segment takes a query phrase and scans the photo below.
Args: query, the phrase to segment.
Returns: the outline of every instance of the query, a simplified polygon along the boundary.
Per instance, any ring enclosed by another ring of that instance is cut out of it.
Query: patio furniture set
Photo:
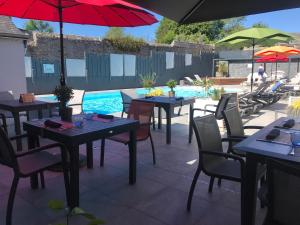
[[[189,191],[187,209],[191,211],[192,197],[201,170],[210,177],[208,191],[212,192],[215,178],[219,179],[217,185],[221,185],[223,179],[229,180],[241,183],[241,223],[249,225],[255,223],[255,205],[257,185],[257,181],[260,180],[260,188],[266,185],[266,174],[273,174],[271,169],[267,172],[266,167],[271,168],[282,162],[273,163],[272,159],[282,160],[286,162],[298,163],[297,159],[286,155],[288,147],[278,143],[278,152],[273,154],[276,149],[272,148],[271,154],[267,149],[275,144],[258,141],[257,137],[264,135],[277,124],[282,123],[283,118],[264,128],[259,126],[243,126],[242,118],[238,106],[238,99],[236,94],[232,93],[222,94],[215,111],[208,110],[206,105],[203,109],[194,108],[195,98],[187,98],[181,99],[165,97],[137,98],[123,98],[124,108],[122,115],[127,114],[127,118],[119,118],[94,114],[82,114],[72,116],[76,120],[84,118],[84,125],[80,127],[75,126],[71,123],[63,122],[57,117],[49,118],[54,123],[62,124],[58,127],[49,126],[45,123],[48,119],[42,119],[43,115],[42,110],[49,111],[49,117],[56,114],[53,110],[58,106],[58,102],[49,102],[35,101],[31,103],[22,103],[17,100],[6,100],[0,101],[0,108],[5,119],[5,115],[11,112],[15,120],[15,131],[18,136],[9,138],[7,134],[7,129],[0,129],[0,135],[3,145],[0,152],[1,163],[14,169],[14,178],[9,197],[7,209],[7,224],[12,224],[12,214],[13,204],[19,178],[30,177],[32,189],[39,188],[38,175],[40,175],[41,187],[45,187],[43,171],[59,164],[63,165],[62,170],[64,175],[67,201],[70,207],[80,206],[79,197],[79,145],[86,144],[87,167],[93,169],[93,141],[101,139],[100,158],[100,166],[104,166],[105,138],[128,145],[129,153],[129,184],[133,185],[136,181],[136,142],[150,139],[154,165],[156,163],[155,150],[151,132],[151,120],[155,120],[154,107],[158,107],[158,129],[162,128],[161,124],[162,118],[161,107],[166,111],[166,144],[171,144],[171,120],[174,115],[174,108],[189,104],[189,129],[188,142],[192,141],[193,129],[197,140],[200,160]],[[20,115],[27,115],[33,110],[38,111],[38,119],[32,120],[27,116],[27,121],[23,123],[23,128],[26,134],[21,134]],[[77,107],[81,113],[84,91],[75,90],[77,100],[70,104]],[[227,132],[227,138],[221,138],[217,120],[224,120]],[[248,138],[245,134],[244,129],[262,129],[254,135]],[[40,146],[40,138],[46,138],[56,142],[52,145]],[[61,157],[54,156],[47,151],[58,147],[61,152]],[[27,138],[28,152],[23,150],[21,138]],[[270,208],[267,219],[271,220],[274,208]],[[17,152],[14,151],[11,141],[17,141]],[[222,142],[228,142],[227,154],[222,146]],[[209,115],[197,116],[199,111]]]
[[[14,119],[15,129],[17,136],[9,138],[7,133],[7,129],[2,129],[0,134],[3,145],[0,150],[0,163],[5,165],[14,169],[14,179],[12,184],[7,207],[7,211],[6,224],[12,224],[12,214],[13,204],[19,178],[30,177],[31,185],[32,189],[39,188],[38,175],[40,175],[41,181],[41,188],[45,187],[43,171],[48,169],[58,164],[62,164],[64,173],[66,193],[68,205],[71,207],[79,206],[79,145],[86,144],[87,168],[93,168],[93,141],[101,140],[100,166],[104,166],[105,139],[109,139],[115,141],[128,145],[129,151],[129,184],[135,184],[136,180],[136,142],[145,140],[150,138],[152,148],[153,160],[154,165],[156,162],[154,145],[150,130],[154,107],[163,107],[167,113],[167,131],[166,140],[169,145],[171,142],[171,111],[176,106],[181,106],[187,104],[193,105],[194,99],[179,100],[160,97],[161,98],[143,99],[135,99],[131,101],[127,112],[128,118],[122,118],[110,117],[94,114],[85,114],[74,115],[72,119],[76,120],[80,117],[84,116],[84,123],[82,127],[77,127],[70,123],[61,121],[59,117],[55,117],[56,113],[54,109],[58,106],[58,102],[51,102],[35,101],[31,103],[22,103],[17,100],[6,100],[0,101],[0,109],[12,113]],[[27,116],[27,121],[23,123],[23,128],[26,133],[21,135],[20,113],[24,111],[26,112],[33,111],[38,111],[38,119],[29,120],[29,116]],[[82,109],[82,103],[84,92],[75,89],[77,101],[73,101],[70,105]],[[56,143],[40,147],[40,138],[46,138],[56,142]],[[55,148],[61,148],[61,157],[54,156],[47,151]],[[28,147],[28,151],[23,150],[21,138],[27,138]],[[11,143],[12,140],[17,141],[17,152],[15,152]],[[43,119],[43,110],[49,113],[50,118]],[[161,130],[161,115],[159,112],[159,124],[158,126]],[[52,124],[60,124],[60,126],[49,126]],[[4,113],[3,121],[6,120]]]

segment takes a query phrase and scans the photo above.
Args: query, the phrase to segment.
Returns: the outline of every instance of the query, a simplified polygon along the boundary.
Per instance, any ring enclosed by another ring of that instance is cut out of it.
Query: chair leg
[[[218,185],[220,188],[222,181],[222,179],[220,177],[218,180]]]
[[[40,176],[41,186],[43,190],[45,187],[45,182],[44,175],[43,171],[41,173],[40,171]]]
[[[178,111],[177,115],[180,116],[182,108],[182,107],[181,105]]]
[[[152,119],[153,119],[152,127],[153,125],[153,130],[157,129],[156,128],[155,119],[154,114]]]
[[[266,183],[265,176],[262,176],[260,179],[260,187],[261,187]],[[260,206],[262,210],[265,206],[266,205],[262,202],[264,201],[260,201]]]
[[[2,126],[5,132],[8,133],[7,125],[6,120],[6,119],[5,115],[1,113],[0,116],[2,120]]]
[[[154,145],[151,133],[149,134],[151,145],[153,157],[153,163],[155,166],[156,162],[156,158]]]
[[[187,206],[187,210],[190,211],[191,207],[192,199],[195,187],[199,176],[201,171],[201,168],[199,164],[198,167],[194,176],[190,189],[188,199]]]
[[[100,167],[103,167],[104,163],[104,157],[105,145],[105,141],[104,137],[101,141],[101,145],[100,160]]]
[[[8,202],[6,216],[6,225],[11,225],[12,223],[12,213],[14,202],[14,200],[16,192],[19,179],[19,177],[15,176],[14,177],[10,191]]]
[[[208,192],[211,193],[213,188],[214,181],[215,177],[211,177],[210,180]]]

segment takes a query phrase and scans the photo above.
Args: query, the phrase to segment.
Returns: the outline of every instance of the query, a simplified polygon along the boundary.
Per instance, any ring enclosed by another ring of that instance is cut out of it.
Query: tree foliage
[[[266,23],[262,22],[257,22],[253,24],[252,27],[255,28],[268,28],[269,27]]]
[[[223,35],[224,37],[231,34],[245,29],[244,24],[243,26],[244,21],[245,23],[246,17],[242,16],[243,17],[238,17],[234,18],[226,19],[223,20],[225,24],[224,27],[223,31]]]
[[[163,18],[156,32],[156,42],[161,43],[166,43],[170,44],[173,40],[186,41],[197,43],[204,41],[205,43],[209,43],[216,40],[220,38],[221,32],[224,26],[224,22],[221,20],[214,21],[201,23],[196,23],[185,25],[178,25],[177,23],[166,18]]]
[[[104,38],[109,39],[113,39],[126,37],[125,36],[124,28],[120,27],[110,27],[108,31],[106,33],[104,37]]]
[[[50,25],[50,23],[44,21],[34,20],[28,20],[26,24],[25,25],[24,29],[28,31],[34,31],[43,32],[52,33],[54,32],[54,28]]]

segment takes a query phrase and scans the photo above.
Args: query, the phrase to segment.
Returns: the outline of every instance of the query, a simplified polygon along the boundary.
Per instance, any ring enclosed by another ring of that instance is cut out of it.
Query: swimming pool
[[[121,98],[120,91],[103,91],[99,92],[86,92],[83,103],[83,109],[85,113],[96,113],[109,114],[119,112],[121,112],[123,107]],[[176,97],[206,97],[204,90],[200,87],[193,87],[187,86],[189,87],[176,87],[175,89]],[[47,101],[51,101],[55,100],[55,96],[51,95],[42,95],[37,97],[37,99]],[[143,96],[148,93],[148,90],[142,88],[140,89],[136,89],[136,93]],[[225,92],[240,92],[240,89],[231,89],[225,88]],[[167,95],[170,89],[167,87],[162,87],[164,94]]]

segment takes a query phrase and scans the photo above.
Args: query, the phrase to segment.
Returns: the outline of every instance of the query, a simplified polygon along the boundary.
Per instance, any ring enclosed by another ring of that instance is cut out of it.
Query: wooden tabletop
[[[270,157],[272,158],[286,161],[291,162],[299,163],[300,159],[299,155],[292,156],[290,155],[289,154],[291,150],[291,146],[281,144],[259,141],[258,140],[258,139],[262,139],[275,127],[273,126],[278,126],[282,125],[287,118],[282,117],[257,132],[234,146],[234,149],[242,151],[248,153],[250,153],[264,157]],[[289,131],[292,132],[292,130]]]

